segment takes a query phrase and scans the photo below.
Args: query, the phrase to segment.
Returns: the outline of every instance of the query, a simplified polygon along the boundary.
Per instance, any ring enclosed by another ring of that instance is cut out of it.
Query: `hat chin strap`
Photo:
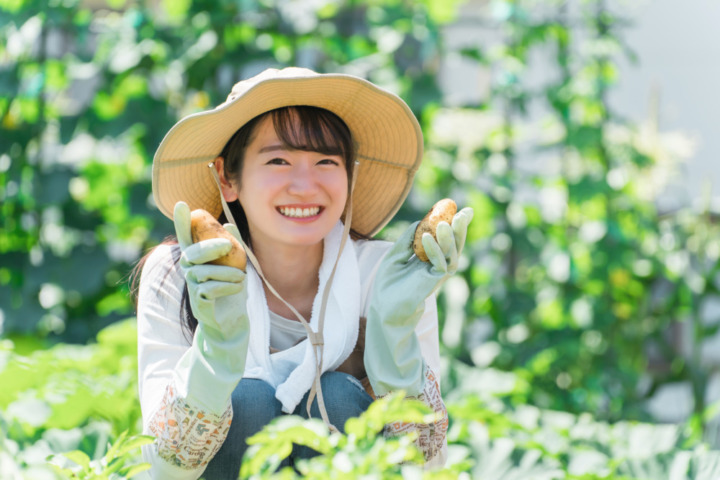
[[[241,237],[239,240],[249,260],[270,292],[293,312],[304,327],[313,348],[316,372],[306,405],[308,417],[312,417],[311,412],[311,407],[313,400],[317,395],[319,411],[324,422],[331,431],[338,432],[337,428],[330,423],[322,394],[321,381],[323,357],[323,349],[324,341],[323,337],[325,313],[332,283],[339,260],[349,235],[352,218],[352,199],[359,166],[359,162],[355,161],[351,178],[342,237],[337,257],[324,289],[318,321],[318,332],[313,331],[309,323],[299,311],[282,297],[267,280],[263,273],[257,258]],[[208,165],[218,187],[221,201],[226,218],[236,226],[237,224],[222,193],[220,178],[213,161]]]

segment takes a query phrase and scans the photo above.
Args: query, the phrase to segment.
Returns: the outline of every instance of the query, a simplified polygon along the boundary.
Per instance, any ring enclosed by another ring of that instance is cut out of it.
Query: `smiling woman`
[[[237,479],[248,438],[281,414],[321,417],[330,429],[344,430],[345,421],[362,413],[375,398],[399,389],[424,401],[439,414],[435,423],[386,426],[387,436],[417,429],[417,443],[432,466],[445,462],[447,416],[440,392],[438,326],[434,290],[455,271],[473,211],[465,209],[437,227],[437,240],[427,233],[429,263],[419,260],[412,252],[413,224],[395,244],[369,239],[389,221],[405,199],[422,156],[422,135],[417,121],[401,99],[357,77],[293,68],[267,71],[236,85],[225,103],[215,109],[182,119],[170,130],[156,152],[153,167],[153,192],[158,207],[174,221],[176,238],[154,249],[139,266],[138,311],[139,387],[145,432],[157,437],[156,443],[143,449],[154,478]],[[193,243],[190,231],[190,211],[196,209],[208,210],[243,245],[248,257],[247,270],[211,263],[229,252],[232,243],[225,238],[209,238]],[[306,447],[296,447],[283,465],[317,454]]]
[[[346,125],[335,115],[328,111],[313,107],[284,107],[256,117],[250,126],[246,125],[228,142],[225,161],[222,153],[215,163],[219,173],[226,202],[237,201],[247,216],[248,238],[256,240],[253,245],[257,256],[264,252],[296,254],[295,249],[314,245],[316,253],[322,251],[322,241],[343,214],[348,194],[348,177],[353,170],[352,137]],[[249,135],[243,129],[252,131]]]

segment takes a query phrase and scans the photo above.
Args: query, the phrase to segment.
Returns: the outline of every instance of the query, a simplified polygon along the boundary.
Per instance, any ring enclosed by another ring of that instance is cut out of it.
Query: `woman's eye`
[[[282,165],[287,164],[287,161],[281,158],[273,158],[267,162],[267,164],[278,165]]]
[[[337,161],[333,159],[325,159],[321,160],[317,163],[324,165],[339,165],[341,164]]]

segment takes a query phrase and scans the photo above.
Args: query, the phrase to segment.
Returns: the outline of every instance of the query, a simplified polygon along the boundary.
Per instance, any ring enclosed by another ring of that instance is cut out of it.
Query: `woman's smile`
[[[278,212],[285,217],[289,217],[293,219],[302,220],[314,220],[322,212],[323,208],[319,206],[301,206],[281,206],[276,208]]]

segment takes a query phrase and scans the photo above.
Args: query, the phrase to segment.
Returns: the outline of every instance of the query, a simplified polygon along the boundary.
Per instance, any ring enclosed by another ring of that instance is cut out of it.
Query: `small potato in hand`
[[[217,221],[210,213],[203,209],[196,209],[191,212],[191,233],[193,243],[212,238],[226,238],[231,242],[232,248],[230,252],[224,256],[219,258],[210,263],[235,267],[245,271],[247,260],[246,254],[240,242]]]
[[[419,224],[415,232],[413,244],[413,249],[418,258],[425,262],[429,262],[429,260],[422,243],[422,238],[424,233],[428,231],[437,241],[436,234],[437,225],[442,221],[452,224],[453,218],[457,211],[457,204],[451,199],[447,198],[439,201],[433,206]]]

